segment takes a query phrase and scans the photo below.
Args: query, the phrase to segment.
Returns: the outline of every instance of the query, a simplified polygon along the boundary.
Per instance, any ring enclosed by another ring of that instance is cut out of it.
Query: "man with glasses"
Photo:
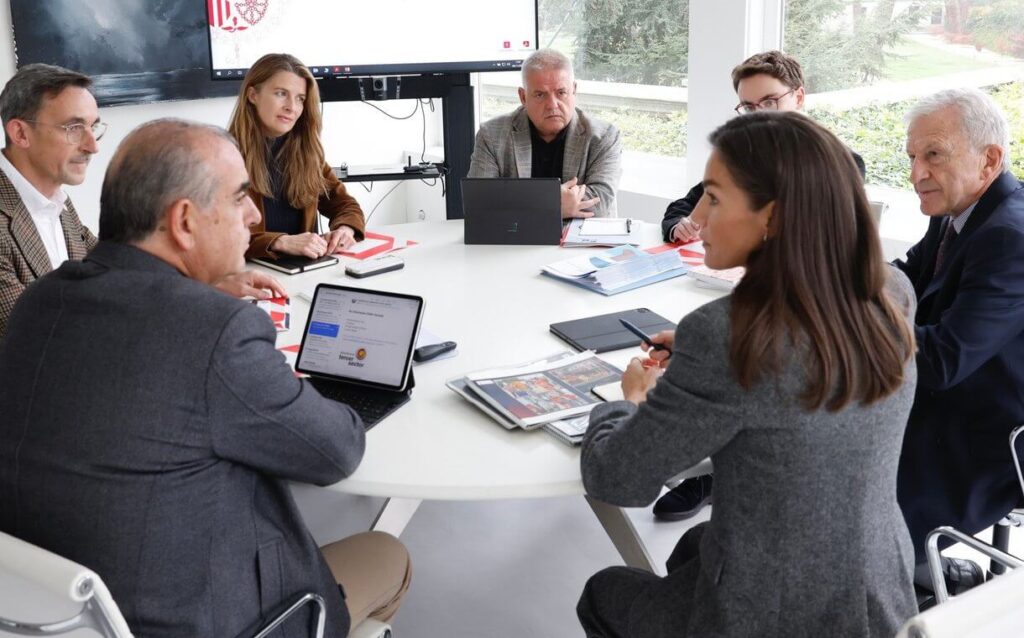
[[[81,222],[72,203],[61,186],[82,184],[91,157],[98,152],[98,141],[106,130],[106,124],[100,121],[97,104],[89,90],[92,81],[86,76],[60,67],[42,64],[31,64],[20,68],[0,93],[0,116],[3,122],[6,146],[0,154],[0,339],[5,334],[7,321],[15,303],[27,285],[69,259],[80,260],[96,243],[96,237]]]
[[[756,53],[732,70],[732,81],[740,103],[734,109],[739,116],[762,110],[798,111],[803,109],[805,98],[804,78],[801,66],[797,60],[779,51]],[[685,520],[699,513],[712,499],[713,475],[704,475],[686,480],[658,499],[653,510],[656,518],[669,521]],[[702,183],[698,183],[682,199],[672,202],[667,208],[662,222],[663,236],[667,242],[688,242],[698,239],[700,226],[688,218],[705,192]],[[863,178],[866,166],[859,154],[850,151]]]

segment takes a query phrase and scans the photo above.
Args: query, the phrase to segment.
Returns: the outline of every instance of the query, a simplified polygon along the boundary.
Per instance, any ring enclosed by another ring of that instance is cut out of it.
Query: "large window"
[[[559,49],[573,60],[579,89],[576,104],[590,115],[614,123],[621,131],[624,143],[624,171],[622,189],[676,198],[687,189],[684,182],[686,147],[687,63],[689,0],[539,0],[540,46]],[[509,111],[519,105],[517,89],[520,85],[520,74],[514,73],[481,73],[481,116],[484,120]]]
[[[1015,173],[1024,174],[1024,0],[920,0],[916,1],[786,0],[784,49],[799,59],[805,70],[808,93],[807,110],[865,158],[869,188],[886,200],[906,202],[906,207],[914,207],[916,200],[910,192],[909,167],[906,157],[904,114],[918,98],[948,87],[973,86],[989,92],[1007,113],[1013,132],[1011,154]],[[921,224],[921,216],[906,217],[898,221]]]

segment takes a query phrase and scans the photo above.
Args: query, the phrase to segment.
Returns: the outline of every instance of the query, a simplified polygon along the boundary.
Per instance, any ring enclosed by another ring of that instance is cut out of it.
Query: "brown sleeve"
[[[326,162],[323,169],[327,190],[326,194],[319,198],[318,206],[319,212],[329,219],[329,227],[332,231],[343,225],[354,228],[356,240],[360,241],[364,238],[365,226],[365,219],[360,205],[347,191],[344,185],[336,176],[332,168]]]
[[[263,196],[250,189],[249,196],[260,213],[260,218],[258,222],[250,228],[251,235],[250,239],[250,243],[245,255],[246,259],[261,258],[269,258],[276,259],[279,255],[268,248],[272,242],[285,233],[271,232],[265,232],[264,203]]]

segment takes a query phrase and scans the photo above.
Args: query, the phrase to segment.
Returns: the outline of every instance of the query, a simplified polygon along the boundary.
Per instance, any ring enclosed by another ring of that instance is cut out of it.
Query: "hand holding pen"
[[[649,361],[663,368],[668,366],[668,361],[671,355],[674,339],[674,331],[670,330],[664,330],[652,336],[648,335],[635,325],[625,319],[619,319],[623,326],[642,340],[641,347],[644,351],[649,353],[650,358]]]

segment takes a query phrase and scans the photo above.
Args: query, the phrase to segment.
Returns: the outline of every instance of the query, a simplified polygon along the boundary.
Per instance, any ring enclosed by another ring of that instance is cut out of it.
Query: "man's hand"
[[[700,225],[693,221],[688,217],[683,217],[673,228],[671,237],[674,242],[687,243],[699,239]]]
[[[268,246],[272,251],[286,254],[299,255],[315,259],[327,254],[328,241],[316,233],[309,232],[295,235],[281,235]]]
[[[229,295],[239,298],[251,297],[262,301],[274,297],[288,297],[287,291],[279,281],[270,275],[257,271],[248,270],[225,276],[212,284],[217,289]]]
[[[582,184],[577,184],[578,178],[574,177],[567,182],[561,185],[561,213],[563,219],[574,218],[586,218],[593,217],[594,213],[588,210],[600,202],[600,198],[584,199],[586,192],[586,187]]]
[[[652,343],[664,346],[666,350],[657,350],[653,349],[644,342],[641,342],[640,346],[650,357],[649,361],[661,368],[667,367],[673,346],[674,340],[674,330],[663,330],[650,337]]]
[[[624,398],[638,405],[646,400],[646,395],[654,386],[664,371],[656,365],[651,365],[649,359],[645,361],[638,358],[633,358],[623,374],[621,382]]]
[[[354,228],[345,225],[341,225],[336,229],[322,235],[323,239],[327,242],[326,254],[333,254],[337,252],[342,252],[356,243]]]

